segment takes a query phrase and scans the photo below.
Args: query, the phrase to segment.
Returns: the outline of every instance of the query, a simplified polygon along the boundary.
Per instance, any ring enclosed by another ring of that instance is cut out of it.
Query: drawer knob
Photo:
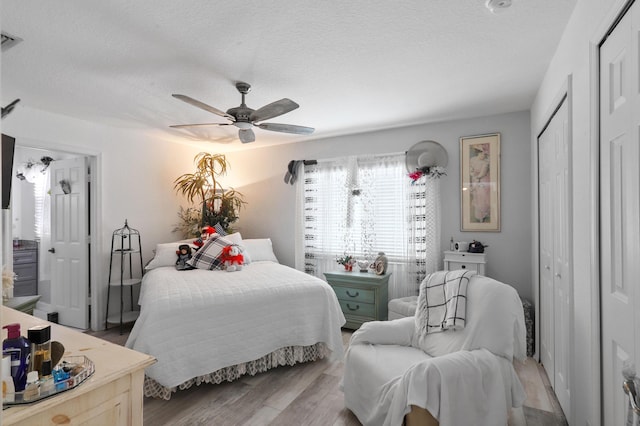
[[[346,294],[351,297],[355,297],[359,296],[359,292],[357,290],[355,294],[351,294],[349,290],[348,291],[347,289]]]
[[[359,310],[359,305],[355,305],[357,306],[354,308],[351,307],[350,304],[347,303],[347,308],[351,311],[355,311]]]
[[[51,253],[55,253],[55,248],[51,248],[47,250],[50,252]]]
[[[461,265],[461,269],[466,269],[466,265]]]

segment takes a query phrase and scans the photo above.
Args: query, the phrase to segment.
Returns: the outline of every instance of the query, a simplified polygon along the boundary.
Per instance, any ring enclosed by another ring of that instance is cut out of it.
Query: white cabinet
[[[444,251],[444,269],[449,270],[466,269],[475,271],[481,275],[485,275],[486,261],[486,253],[472,253],[466,252]]]

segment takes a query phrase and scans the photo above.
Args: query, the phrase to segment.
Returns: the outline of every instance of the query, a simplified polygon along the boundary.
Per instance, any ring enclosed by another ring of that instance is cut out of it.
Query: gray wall
[[[244,238],[271,237],[275,252],[280,262],[290,266],[294,265],[295,188],[284,183],[283,179],[289,160],[332,158],[349,155],[403,152],[419,141],[428,139],[438,141],[447,149],[449,156],[448,175],[441,180],[442,206],[442,250],[448,249],[450,237],[459,242],[475,239],[489,245],[488,256],[487,275],[516,287],[522,297],[531,299],[531,173],[530,116],[528,111],[500,115],[408,127],[362,134],[309,141],[304,143],[282,145],[226,154],[230,164],[230,173],[222,180],[244,194],[248,202],[237,225]],[[495,132],[501,133],[501,232],[460,232],[459,137]]]

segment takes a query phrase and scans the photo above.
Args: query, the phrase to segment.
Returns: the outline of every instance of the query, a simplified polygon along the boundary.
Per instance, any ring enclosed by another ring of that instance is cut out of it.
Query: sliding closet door
[[[601,279],[602,395],[604,425],[626,425],[628,398],[622,390],[624,364],[634,365],[637,373],[640,369],[640,177],[640,1],[636,1],[600,47],[600,191]]]
[[[570,422],[570,375],[571,341],[572,295],[570,233],[569,221],[570,213],[570,135],[568,102],[566,96],[538,139],[539,147],[539,185],[540,255],[540,283],[541,361],[567,418]]]

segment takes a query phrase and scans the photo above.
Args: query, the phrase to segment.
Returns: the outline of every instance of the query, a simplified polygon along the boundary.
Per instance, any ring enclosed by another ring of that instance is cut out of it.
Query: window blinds
[[[318,162],[304,167],[303,198],[304,271],[320,277],[324,271],[337,269],[336,257],[346,253],[358,259],[373,260],[379,252],[384,252],[389,259],[390,270],[393,274],[389,292],[395,297],[417,294],[417,289],[426,272],[436,271],[439,258],[439,214],[433,209],[439,204],[439,195],[431,189],[431,195],[437,195],[436,200],[426,194],[434,179],[423,178],[412,184],[405,169],[405,153],[392,155],[351,157]],[[427,258],[435,253],[435,262]]]

